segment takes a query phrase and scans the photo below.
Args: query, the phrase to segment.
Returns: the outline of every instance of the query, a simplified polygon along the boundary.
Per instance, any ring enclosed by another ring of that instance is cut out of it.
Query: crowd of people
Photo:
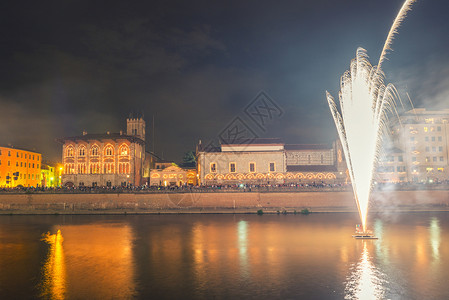
[[[219,185],[206,185],[194,186],[190,185],[176,186],[147,186],[149,185],[135,186],[131,185],[125,186],[81,186],[67,187],[63,186],[59,187],[20,187],[8,188],[6,187],[0,188],[0,193],[173,193],[194,192],[198,193],[205,192],[279,192],[312,191],[352,191],[351,184],[330,184],[322,182],[313,182],[311,183],[283,184],[241,184]],[[408,182],[394,183],[374,183],[373,190],[408,190],[431,189],[449,189],[449,180],[443,182],[421,183]]]

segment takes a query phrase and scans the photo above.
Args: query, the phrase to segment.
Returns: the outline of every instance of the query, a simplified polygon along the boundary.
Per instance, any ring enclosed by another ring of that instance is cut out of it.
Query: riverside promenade
[[[287,212],[292,213],[307,209],[312,212],[356,212],[357,210],[352,192],[347,189],[335,191],[330,190],[296,191],[273,191],[265,192],[261,191],[243,192],[236,191],[224,192],[197,192],[193,191],[146,193],[137,192],[117,193],[0,193],[0,214],[144,214],[185,213],[255,213],[259,210],[269,213]],[[370,212],[389,210],[393,212],[426,211],[449,211],[449,189],[439,190],[419,190],[373,191]]]

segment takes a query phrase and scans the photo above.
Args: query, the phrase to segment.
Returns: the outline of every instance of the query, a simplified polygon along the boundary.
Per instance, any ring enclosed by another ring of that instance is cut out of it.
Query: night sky
[[[260,137],[278,137],[289,143],[328,143],[337,137],[325,96],[326,89],[337,96],[341,74],[346,70],[358,47],[366,48],[372,63],[376,65],[389,29],[402,4],[403,0],[223,1],[66,1],[3,1],[0,6],[0,144],[39,150],[47,160],[61,160],[61,146],[54,141],[58,137],[80,135],[84,129],[89,133],[116,132],[126,127],[125,120],[130,113],[144,113],[147,124],[147,146],[166,159],[180,160],[185,151],[194,150],[199,138],[206,142],[217,137],[237,116]],[[415,3],[401,27],[393,45],[393,49],[383,66],[388,82],[395,84],[404,100],[409,93],[416,107],[449,108],[449,25],[447,0],[422,0]],[[243,109],[262,91],[266,92],[282,111],[261,128],[246,116]],[[151,126],[153,114],[155,121],[155,145],[152,145]]]

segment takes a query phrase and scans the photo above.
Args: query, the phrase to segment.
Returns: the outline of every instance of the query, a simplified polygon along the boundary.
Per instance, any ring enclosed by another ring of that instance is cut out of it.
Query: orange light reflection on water
[[[63,245],[63,238],[60,230],[58,230],[56,234],[50,234],[49,232],[43,236],[42,240],[50,245],[47,258],[43,267],[43,280],[41,286],[41,295],[43,298],[58,299],[65,299],[66,293],[66,270]]]
[[[70,283],[67,288],[67,295],[76,294],[78,297],[86,299],[93,298],[97,299],[128,298],[132,298],[135,290],[134,285],[134,262],[132,254],[132,246],[133,236],[131,228],[127,225],[117,225],[107,224],[97,224],[61,226],[61,230],[64,234],[64,254],[61,258],[62,261],[65,257],[66,280]]]

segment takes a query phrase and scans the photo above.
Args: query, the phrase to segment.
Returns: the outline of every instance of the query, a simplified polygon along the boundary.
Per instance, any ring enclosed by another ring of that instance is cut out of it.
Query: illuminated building
[[[250,141],[239,140],[229,141],[222,141],[220,147],[205,147],[200,143],[197,149],[199,183],[203,185],[242,184],[303,184],[338,183],[346,181],[346,167],[341,148],[337,142],[332,145],[293,145],[285,144],[279,139],[275,138],[269,139],[254,139]]]
[[[43,162],[41,165],[41,181],[40,185],[43,187],[53,187],[57,186],[58,179],[57,181],[58,177],[56,173],[56,167],[48,163]]]
[[[379,182],[427,182],[429,183],[449,180],[449,173],[448,158],[449,150],[448,146],[449,136],[449,109],[438,111],[428,111],[423,108],[419,108],[402,113],[398,119],[391,120],[391,128],[392,147],[387,150],[377,171]]]
[[[57,140],[63,144],[62,155],[63,167],[62,184],[65,186],[119,186],[140,185],[143,181],[143,173],[145,157],[145,121],[141,118],[127,118],[127,131],[118,133],[92,134],[85,132],[81,136],[65,137]]]
[[[175,164],[171,164],[168,167],[152,169],[150,173],[150,186],[174,186],[193,185],[197,185],[197,174],[196,169],[191,169],[181,168]]]
[[[0,147],[0,187],[35,187],[40,185],[41,162],[42,158],[41,154],[34,151],[27,150],[8,147]]]

